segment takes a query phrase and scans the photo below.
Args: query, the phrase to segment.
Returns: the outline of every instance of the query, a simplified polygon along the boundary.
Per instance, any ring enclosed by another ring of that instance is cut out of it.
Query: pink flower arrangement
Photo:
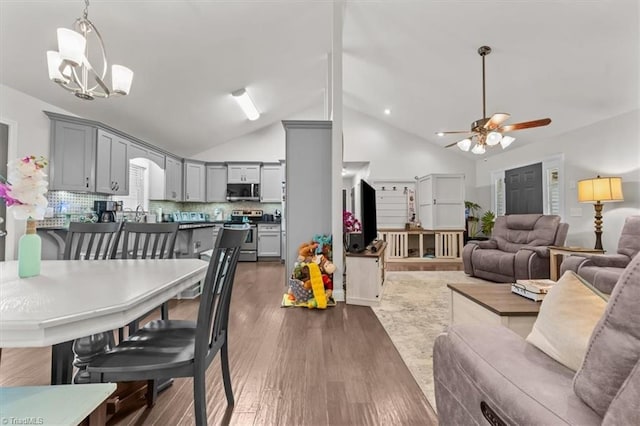
[[[4,181],[0,180],[0,198],[4,199],[7,206],[11,208],[16,219],[43,219],[47,204],[47,200],[44,195],[46,194],[48,184],[43,169],[48,163],[44,157],[27,156],[22,158],[14,159],[8,163],[8,179]]]
[[[346,234],[352,232],[361,232],[361,225],[358,219],[350,212],[345,210],[343,213],[343,233]]]

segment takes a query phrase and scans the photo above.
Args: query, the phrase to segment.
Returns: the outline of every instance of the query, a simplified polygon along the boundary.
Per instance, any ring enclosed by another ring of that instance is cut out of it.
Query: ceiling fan
[[[444,146],[447,148],[457,145],[462,151],[470,151],[478,155],[486,153],[486,146],[495,146],[500,144],[504,150],[509,145],[516,139],[503,133],[536,127],[545,126],[551,123],[551,119],[547,118],[530,121],[504,125],[503,124],[511,115],[507,113],[495,113],[490,117],[486,117],[485,81],[485,56],[491,53],[491,48],[488,46],[482,46],[478,49],[478,53],[482,58],[482,84],[483,118],[472,122],[470,131],[453,131],[437,132],[438,137],[448,134],[468,134],[466,138],[454,143]],[[471,145],[475,141],[475,145],[471,149]]]

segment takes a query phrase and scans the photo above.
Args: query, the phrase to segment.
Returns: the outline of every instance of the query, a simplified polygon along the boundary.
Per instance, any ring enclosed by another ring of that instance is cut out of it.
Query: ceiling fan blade
[[[546,119],[532,120],[534,121],[523,122],[507,125],[497,129],[500,132],[506,132],[525,129],[530,128],[545,126],[551,123],[551,118],[544,118]]]
[[[435,132],[436,135],[457,134],[468,134],[470,135],[474,133],[474,132],[467,130],[463,131],[451,131]]]
[[[496,113],[491,116],[491,117],[484,125],[483,127],[488,130],[492,130],[496,128],[510,117],[510,114],[506,113]]]

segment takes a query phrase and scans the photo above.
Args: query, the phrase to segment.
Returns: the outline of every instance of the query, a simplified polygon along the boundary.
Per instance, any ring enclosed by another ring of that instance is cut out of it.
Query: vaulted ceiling
[[[433,134],[440,130],[468,130],[472,121],[482,118],[481,60],[476,51],[480,45],[490,45],[494,51],[486,59],[487,113],[510,112],[511,123],[549,117],[553,119],[551,126],[514,133],[520,144],[532,143],[639,108],[639,9],[637,0],[567,1],[548,0],[536,1],[347,1],[344,11],[343,44],[344,105],[442,146],[455,141],[455,136],[439,138]],[[331,48],[333,3],[321,0],[168,1],[160,0],[92,0],[88,14],[103,36],[109,60],[132,68],[135,74],[130,96],[89,102],[77,99],[48,80],[45,51],[56,49],[56,27],[70,27],[85,7],[83,1],[55,0],[0,0],[0,83],[87,118],[98,120],[176,153],[189,156],[308,110],[322,111],[327,79],[327,56]],[[262,114],[258,121],[247,121],[229,93],[246,86]]]

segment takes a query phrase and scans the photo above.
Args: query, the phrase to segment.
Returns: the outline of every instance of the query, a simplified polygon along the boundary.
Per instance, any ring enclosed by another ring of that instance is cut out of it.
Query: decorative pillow
[[[640,358],[640,254],[637,254],[625,269],[613,290],[605,313],[595,328],[582,366],[574,378],[574,391],[584,402],[600,415],[604,416],[620,388],[627,379]]]
[[[583,361],[592,332],[605,310],[607,302],[605,296],[587,282],[582,279],[572,271],[567,271],[549,291],[542,302],[539,314],[529,335],[526,340],[555,360],[574,371],[579,369]]]

